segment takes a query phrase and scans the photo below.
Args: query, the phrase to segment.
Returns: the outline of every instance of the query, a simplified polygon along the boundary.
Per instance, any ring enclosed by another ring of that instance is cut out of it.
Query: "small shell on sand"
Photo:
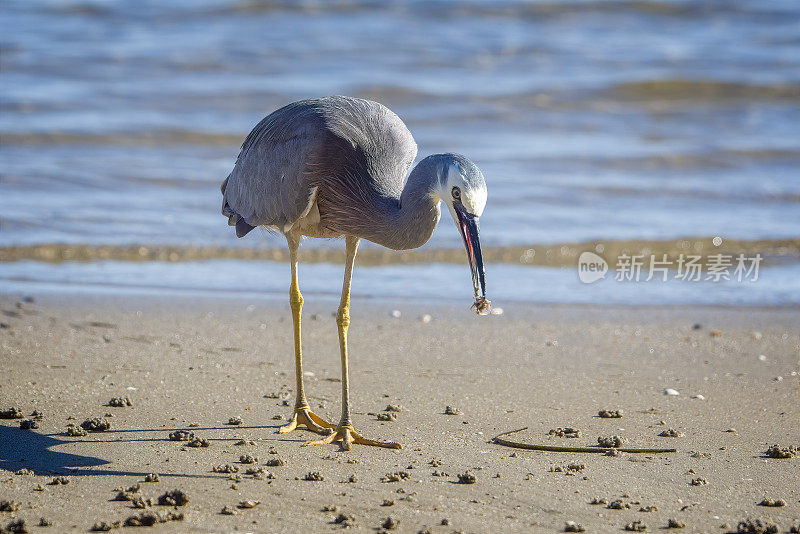
[[[169,433],[169,441],[188,441],[194,438],[194,433],[184,430],[177,430]]]
[[[642,532],[647,530],[648,526],[640,520],[636,520],[629,523],[624,526],[625,530],[628,531]]]
[[[667,528],[673,529],[680,529],[685,528],[686,524],[676,519],[670,518],[668,521]]]
[[[676,390],[671,388],[670,388],[668,388],[664,390],[664,395],[671,396],[677,396],[681,394]]]
[[[570,427],[558,427],[554,429],[551,429],[548,433],[548,435],[554,435],[558,437],[575,438],[581,438],[581,431],[578,429]]]
[[[152,483],[159,482],[159,475],[155,473],[150,473],[150,474],[145,475],[144,482]]]
[[[388,530],[393,530],[397,529],[400,521],[395,518],[390,516],[385,519],[381,525],[383,529]]]
[[[564,472],[568,474],[573,474],[581,471],[585,468],[585,464],[573,462],[566,465],[560,466],[551,466],[548,472]]]
[[[283,466],[286,464],[285,463],[282,459],[278,458],[273,458],[266,461],[264,465],[271,467],[278,467]]]
[[[309,472],[304,476],[303,480],[308,481],[320,482],[324,481],[324,477],[321,473],[317,472]]]
[[[160,496],[159,495],[158,501],[159,505],[176,506],[183,506],[189,503],[189,498],[182,490],[176,489],[166,492]]]
[[[346,528],[354,527],[356,523],[356,517],[351,514],[340,513],[334,520],[333,523],[341,525]]]
[[[103,418],[88,418],[81,423],[81,427],[86,430],[92,432],[99,432],[107,430],[111,428],[111,423],[107,419]]]
[[[236,510],[232,507],[227,505],[222,508],[220,514],[225,515],[236,515]]]
[[[243,464],[252,464],[258,462],[258,458],[252,455],[247,454],[245,455],[241,455],[239,458],[239,462]]]
[[[458,409],[448,405],[444,410],[444,414],[449,415],[460,415],[461,411]]]
[[[133,406],[132,400],[127,396],[123,397],[114,397],[109,400],[108,405],[112,407],[128,407]]]
[[[2,500],[0,503],[0,512],[15,512],[19,510],[21,506],[21,503],[8,500]]]
[[[134,508],[143,509],[153,506],[153,501],[149,498],[144,498],[140,496],[137,496],[132,499],[132,504]]]
[[[622,444],[628,441],[624,438],[619,436],[613,435],[615,436],[606,437],[600,436],[597,440],[600,447],[607,448],[620,448]]]
[[[236,473],[239,471],[239,467],[228,464],[223,465],[217,465],[212,468],[213,472],[218,473]]]
[[[27,527],[24,518],[15,518],[6,525],[4,532],[13,533],[26,533],[30,532]]]
[[[80,427],[76,427],[74,424],[68,425],[66,434],[71,437],[80,437],[87,436],[88,432],[84,429]]]
[[[159,523],[164,523],[172,521],[179,521],[183,520],[185,516],[182,512],[166,512],[161,514],[151,511],[143,512],[129,517],[124,521],[124,526],[152,526]]]
[[[116,528],[118,528],[122,525],[119,521],[111,522],[99,521],[94,523],[90,530],[96,532],[106,532]]]
[[[774,499],[764,498],[761,502],[757,503],[761,506],[772,507],[782,507],[786,506],[786,501],[782,499]]]
[[[458,475],[458,484],[475,484],[477,480],[474,474],[468,472]]]
[[[19,409],[15,407],[10,407],[7,409],[0,410],[0,419],[20,419],[24,417],[23,412]]]
[[[768,534],[777,534],[779,530],[778,526],[770,520],[752,519],[747,517],[747,519],[740,521],[737,526],[737,533]]]
[[[692,479],[690,483],[693,486],[700,486],[707,485],[708,483],[707,479],[706,479],[702,477],[699,477]]]
[[[665,430],[658,434],[661,437],[669,437],[674,438],[679,437],[683,437],[684,435],[683,433],[675,430],[671,428]]]
[[[565,521],[564,532],[584,532],[587,530],[581,524],[574,521]]]
[[[630,504],[625,502],[621,499],[617,499],[610,502],[605,508],[617,510],[628,509],[630,508]]]
[[[798,453],[798,449],[792,446],[783,448],[776,444],[770,446],[766,452],[766,456],[770,458],[777,458],[784,459],[789,458],[796,457]]]
[[[266,471],[264,467],[260,466],[255,467],[247,468],[245,472],[246,475],[250,475],[257,479],[269,479],[271,480],[276,478],[271,472]]]
[[[381,481],[387,483],[398,482],[402,480],[410,478],[410,474],[405,471],[398,471],[396,472],[387,474],[383,477],[381,477]]]
[[[52,479],[48,484],[49,485],[66,485],[70,483],[69,479],[63,476],[57,476]]]
[[[188,442],[187,446],[197,448],[204,448],[210,446],[210,441],[204,438],[194,438]]]
[[[243,422],[242,418],[238,416],[237,416],[229,418],[227,424],[230,425],[241,425]]]
[[[392,404],[388,405],[387,406],[384,411],[391,412],[400,412],[404,411],[404,407],[401,405],[390,405]]]
[[[39,428],[38,422],[36,420],[32,419],[26,419],[21,421],[20,422],[20,429],[27,430],[35,429]]]
[[[141,486],[138,483],[126,489],[124,488],[119,488],[117,494],[113,500],[120,501],[130,501],[134,500],[137,496],[136,495],[139,491]]]
[[[252,500],[243,500],[237,505],[241,509],[249,509],[253,508],[259,504],[260,504],[260,501]]]
[[[623,410],[604,410],[606,409],[598,411],[598,416],[601,418],[621,418],[623,415]]]
[[[398,420],[397,419],[397,415],[394,413],[388,412],[390,413],[377,413],[376,417],[378,421],[389,421],[389,422]]]

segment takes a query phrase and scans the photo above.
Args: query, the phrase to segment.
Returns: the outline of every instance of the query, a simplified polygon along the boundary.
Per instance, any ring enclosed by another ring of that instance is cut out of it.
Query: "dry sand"
[[[746,517],[772,519],[786,532],[800,517],[800,458],[772,459],[763,455],[769,445],[800,446],[800,310],[696,308],[606,308],[542,305],[506,305],[503,316],[477,317],[466,308],[431,307],[422,303],[354,300],[350,332],[352,387],[356,428],[367,437],[402,442],[402,451],[357,446],[345,453],[336,446],[300,448],[301,443],[316,436],[304,431],[279,436],[274,430],[290,416],[294,385],[290,316],[287,302],[239,298],[93,296],[37,295],[34,302],[24,302],[20,294],[0,298],[0,409],[19,407],[27,420],[35,409],[43,414],[36,429],[20,430],[20,419],[0,420],[0,499],[21,503],[18,511],[0,513],[0,526],[22,517],[32,531],[87,531],[97,521],[116,522],[141,512],[131,501],[113,501],[120,489],[155,503],[164,492],[180,489],[189,497],[184,520],[151,527],[151,531],[242,531],[315,532],[343,529],[370,532],[393,526],[400,532],[556,532],[573,520],[592,532],[614,532],[640,519],[652,532],[664,529],[671,518],[686,524],[686,532],[731,532]],[[306,296],[303,327],[307,390],[313,409],[331,421],[338,420],[340,405],[339,360],[333,302]],[[511,449],[489,442],[495,434],[525,426],[530,428],[513,439],[557,445],[594,446],[599,436],[622,436],[630,447],[676,447],[677,453],[656,455],[549,453]],[[111,424],[110,430],[69,437],[66,425],[104,416]],[[209,441],[208,448],[168,439],[178,429]],[[547,435],[557,426],[580,429],[579,439]],[[379,421],[376,415],[390,405],[403,405],[395,420]],[[589,504],[595,498],[622,502],[621,509]],[[128,396],[133,406],[108,407],[111,398]],[[214,473],[215,465],[238,466],[237,474]],[[623,418],[599,418],[602,410],[623,410]],[[784,499],[784,507],[758,506],[763,499]],[[67,477],[68,485],[47,485],[56,476]],[[680,437],[658,437],[667,428],[684,434]],[[475,476],[472,484],[457,483],[466,472]],[[147,473],[159,473],[159,482],[143,482]],[[254,464],[239,463],[243,454],[258,458]],[[459,415],[444,415],[446,405],[461,411]],[[322,481],[304,480],[309,473],[320,473]],[[260,479],[244,473],[262,467]],[[679,396],[664,395],[665,388],[677,389]],[[43,516],[52,527],[36,527]],[[278,457],[285,465],[266,466]],[[162,514],[172,508],[153,504]]]

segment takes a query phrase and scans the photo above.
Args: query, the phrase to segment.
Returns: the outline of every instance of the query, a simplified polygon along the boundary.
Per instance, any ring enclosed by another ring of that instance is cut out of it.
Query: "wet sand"
[[[39,427],[22,431],[19,419],[0,419],[0,499],[21,504],[16,511],[0,512],[0,526],[22,517],[31,531],[87,531],[100,520],[110,524],[147,511],[184,513],[184,518],[150,528],[154,531],[323,531],[344,529],[367,532],[393,527],[400,532],[556,532],[573,520],[592,532],[620,531],[640,520],[652,531],[663,530],[673,518],[691,532],[732,532],[747,517],[773,520],[785,532],[800,519],[800,458],[766,458],[769,445],[800,446],[800,311],[796,309],[632,308],[505,304],[502,316],[476,317],[463,307],[429,306],[421,303],[354,300],[350,331],[352,396],[356,429],[368,437],[403,443],[402,451],[358,447],[344,453],[336,446],[300,448],[302,441],[316,437],[305,430],[282,436],[274,431],[290,417],[294,391],[290,313],[287,302],[254,298],[78,296],[37,294],[31,303],[18,294],[0,297],[0,410],[16,407]],[[314,410],[330,421],[338,421],[341,387],[333,301],[306,298],[303,327],[307,394]],[[533,443],[570,446],[596,446],[598,437],[621,436],[625,447],[676,448],[677,453],[604,455],[517,450],[491,443],[493,435],[526,426],[530,429],[508,438]],[[66,430],[91,418],[108,419],[111,429],[69,437]],[[159,506],[159,497],[177,488],[190,499],[183,507]],[[169,439],[179,429],[209,442],[207,447]],[[581,430],[577,439],[548,433],[558,427]],[[622,418],[599,417],[599,410],[622,410]],[[133,406],[108,406],[110,399],[127,397]],[[783,507],[758,505],[765,499],[786,501]],[[120,491],[142,501],[114,500]],[[158,482],[143,482],[149,473],[158,473]],[[384,412],[388,405],[402,405],[402,411]],[[62,475],[69,484],[47,484]],[[37,527],[41,517],[53,526]],[[376,414],[395,414],[381,422]]]

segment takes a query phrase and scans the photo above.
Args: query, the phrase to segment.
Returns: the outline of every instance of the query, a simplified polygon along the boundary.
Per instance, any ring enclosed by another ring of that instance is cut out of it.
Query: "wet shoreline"
[[[624,241],[604,240],[546,245],[486,247],[482,250],[485,262],[536,266],[559,267],[576,266],[581,253],[587,251],[596,253],[611,261],[623,254],[662,257],[666,255],[668,261],[675,263],[680,256],[696,255],[701,257],[700,264],[707,265],[711,255],[762,255],[762,265],[778,264],[782,265],[800,262],[800,239],[766,240],[723,240],[720,245],[715,245],[712,237],[656,241],[634,240]],[[0,263],[30,260],[49,263],[107,261],[142,262],[154,261],[165,262],[184,262],[221,259],[286,262],[289,258],[286,248],[251,248],[216,246],[142,245],[55,244],[0,247]],[[464,251],[460,248],[451,249],[426,247],[408,251],[394,251],[380,247],[368,245],[359,250],[358,264],[369,266],[435,263],[464,263]],[[344,259],[344,252],[334,245],[325,247],[303,247],[302,260],[309,263],[341,263]]]

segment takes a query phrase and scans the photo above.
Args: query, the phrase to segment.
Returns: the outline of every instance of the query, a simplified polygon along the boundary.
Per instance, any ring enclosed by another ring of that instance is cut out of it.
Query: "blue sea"
[[[0,6],[0,292],[21,292],[64,288],[236,292],[285,295],[289,268],[281,262],[229,258],[230,250],[283,249],[283,237],[259,230],[238,241],[220,214],[219,185],[231,170],[243,138],[262,117],[288,102],[314,96],[345,94],[381,101],[404,119],[419,145],[419,157],[448,150],[465,154],[483,169],[490,196],[481,224],[482,244],[498,253],[486,267],[489,297],[501,306],[503,301],[638,304],[800,305],[800,4],[796,0],[624,1],[615,0],[379,1],[152,1],[54,0],[37,2],[7,1]],[[706,241],[715,237],[738,244],[726,251],[766,257],[756,282],[615,282],[610,258],[611,275],[593,285],[580,283],[575,262],[530,261],[514,251],[542,247],[599,250],[597,244],[656,253],[677,243]],[[395,258],[361,267],[354,280],[354,294],[372,298],[400,298],[411,293],[436,301],[471,301],[470,275],[455,227],[445,218],[424,250],[452,251],[451,260],[404,264]],[[311,294],[338,294],[342,265],[326,261],[304,265],[301,281]],[[128,247],[174,247],[173,261],[133,261],[116,251]],[[44,261],[31,251],[73,247],[106,250],[77,262],[59,252],[57,261]],[[343,248],[343,242],[308,239],[303,248]],[[183,257],[184,250],[207,250],[204,260]],[[213,250],[229,251],[214,259]]]

